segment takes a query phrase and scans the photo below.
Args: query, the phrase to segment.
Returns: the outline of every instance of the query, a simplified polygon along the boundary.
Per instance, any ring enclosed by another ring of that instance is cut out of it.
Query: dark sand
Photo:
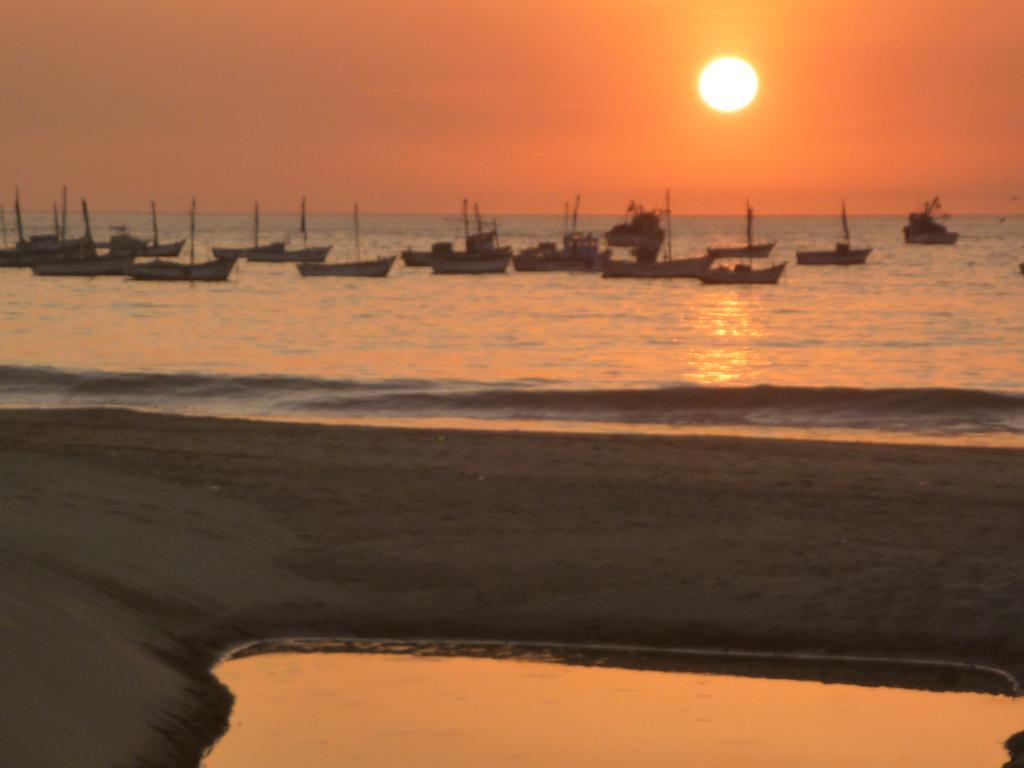
[[[573,641],[933,658],[995,665],[1024,674],[1024,456],[1020,451],[737,439],[551,435],[368,429],[172,417],[113,411],[0,413],[0,764],[14,766],[191,766],[224,725],[231,698],[207,671],[218,655],[236,643],[273,636],[324,635]],[[956,675],[908,683],[895,668],[874,680],[955,688],[999,687]]]

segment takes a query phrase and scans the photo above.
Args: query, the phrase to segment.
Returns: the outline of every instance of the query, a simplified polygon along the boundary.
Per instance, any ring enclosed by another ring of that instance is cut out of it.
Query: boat
[[[174,258],[179,256],[183,248],[186,241],[185,239],[162,244],[160,243],[159,238],[155,201],[151,201],[151,206],[153,233],[153,240],[152,244],[147,244],[143,256],[155,258]]]
[[[672,224],[670,192],[666,191],[665,207],[664,211],[667,233],[666,259],[651,261],[638,260],[632,261],[609,259],[606,263],[601,277],[610,278],[639,278],[654,279],[695,278],[709,267],[714,259],[708,255],[682,259],[674,259],[672,255],[672,245],[671,228]]]
[[[408,267],[430,267],[433,259],[439,256],[450,256],[453,252],[453,242],[438,242],[433,244],[429,251],[422,251],[411,249],[411,248],[401,252],[401,257],[404,263]]]
[[[936,197],[925,203],[922,211],[909,214],[908,224],[903,229],[906,244],[952,245],[957,243],[959,235],[954,232],[949,232],[947,228],[936,221],[934,214],[941,210],[940,198]]]
[[[834,250],[812,251],[796,251],[797,265],[847,265],[864,264],[872,251],[872,247],[852,249],[846,209],[844,200],[842,208],[842,224],[844,236],[844,240],[835,244]]]
[[[1020,272],[1021,270],[1022,275],[1024,275],[1024,262],[1023,262],[1019,264]]]
[[[354,207],[354,231],[356,254],[356,260],[352,262],[320,263],[297,263],[297,269],[301,275],[307,277],[327,276],[350,277],[386,277],[397,257],[396,256],[384,257],[373,260],[361,260],[359,214],[358,202]]]
[[[246,256],[247,260],[254,262],[281,263],[304,262],[323,262],[333,247],[332,245],[308,247],[308,233],[306,221],[306,200],[304,195],[301,202],[300,230],[304,242],[303,249],[283,249],[277,252],[257,253],[251,253]]]
[[[190,247],[189,262],[185,264],[158,259],[148,262],[133,264],[125,269],[125,274],[132,279],[147,281],[206,282],[227,280],[237,260],[237,257],[221,257],[199,263],[195,263],[195,228],[196,202],[193,197],[190,215]]]
[[[30,267],[36,276],[78,276],[85,277],[121,275],[137,256],[137,252],[132,250],[113,251],[100,255],[95,244],[92,240],[91,227],[87,203],[83,198],[82,203],[83,218],[85,223],[85,237],[77,252],[66,251],[60,260],[41,260]]]
[[[85,238],[66,239],[63,235],[59,223],[55,220],[55,233],[36,234],[25,237],[20,201],[20,192],[16,187],[15,211],[17,234],[18,239],[14,246],[0,249],[0,267],[29,267],[40,262],[61,260],[69,256],[75,257],[86,244]]]
[[[704,284],[774,284],[778,282],[786,266],[786,262],[778,263],[766,268],[755,269],[748,263],[741,262],[731,266],[721,265],[709,268],[696,276]]]
[[[761,258],[768,257],[776,244],[776,241],[769,241],[755,242],[753,238],[753,211],[748,200],[746,206],[747,212],[746,237],[747,241],[745,245],[739,246],[710,246],[707,250],[707,254],[714,258]]]
[[[609,246],[616,247],[624,247],[634,249],[634,254],[639,261],[655,261],[665,237],[665,231],[661,225],[661,216],[659,210],[648,210],[632,201],[627,210],[627,221],[616,225],[606,232],[604,236]]]
[[[212,251],[215,258],[230,260],[241,258],[249,258],[254,255],[259,256],[267,254],[278,254],[284,252],[286,244],[281,240],[263,245],[259,245],[259,205],[257,200],[254,206],[254,242],[252,247],[213,247]]]
[[[611,250],[601,250],[600,238],[591,234],[578,232],[577,227],[580,198],[578,194],[572,220],[572,228],[567,230],[563,236],[563,246],[560,251],[553,242],[540,243],[537,247],[528,249],[513,257],[513,266],[516,271],[537,272],[561,271],[566,272],[602,272],[611,255]]]
[[[498,234],[496,222],[492,222],[491,228],[487,230],[483,228],[478,205],[476,211],[477,232],[471,234],[469,230],[468,201],[463,200],[463,214],[466,242],[466,252],[450,251],[433,255],[431,267],[435,275],[469,275],[505,273],[512,256],[511,247],[498,245]]]

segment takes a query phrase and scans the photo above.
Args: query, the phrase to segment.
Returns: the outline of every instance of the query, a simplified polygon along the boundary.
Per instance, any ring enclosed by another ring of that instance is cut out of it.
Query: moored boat
[[[282,254],[285,250],[286,244],[282,240],[262,245],[259,244],[260,222],[259,202],[254,203],[254,216],[253,247],[213,247],[212,251],[215,258],[219,259],[234,260],[240,258],[260,257],[269,254]]]
[[[37,263],[32,266],[33,274],[40,276],[79,276],[83,277],[123,275],[128,267],[132,265],[137,255],[131,251],[127,253],[114,253],[76,259],[70,259]]]
[[[704,284],[774,284],[778,282],[786,266],[786,261],[766,268],[755,269],[748,263],[740,263],[730,266],[722,265],[710,268],[697,275],[698,279]]]
[[[493,221],[490,229],[484,230],[478,206],[476,210],[477,233],[469,233],[468,201],[463,200],[463,210],[466,244],[466,252],[451,251],[434,255],[430,262],[434,274],[445,275],[471,275],[505,273],[513,255],[510,247],[499,245],[497,225]]]
[[[55,233],[36,234],[25,237],[20,200],[20,192],[16,187],[15,212],[17,232],[17,243],[12,247],[0,249],[0,267],[30,267],[38,263],[61,260],[68,257],[76,257],[86,245],[86,237],[67,240],[55,216]],[[89,240],[91,245],[91,234]]]
[[[957,243],[959,234],[955,232],[951,232],[943,225],[937,222],[934,214],[941,210],[940,198],[936,197],[930,201],[926,202],[922,211],[909,214],[908,224],[903,229],[906,244],[951,245]]]
[[[284,262],[303,263],[324,262],[333,246],[329,245],[308,247],[308,234],[306,212],[306,199],[303,195],[301,202],[300,231],[303,237],[303,247],[299,249],[289,249],[285,248],[278,252],[268,253],[252,253],[246,257],[248,261],[278,263]]]
[[[438,242],[433,244],[429,251],[416,250],[411,248],[407,249],[400,254],[405,266],[410,267],[430,267],[433,258],[440,256],[450,256],[453,252],[453,242]]]
[[[190,215],[190,256],[187,264],[157,260],[141,263],[133,264],[125,269],[125,274],[132,279],[146,281],[199,282],[227,281],[238,257],[221,257],[199,263],[195,263],[195,228],[196,202],[193,197]]]
[[[667,245],[665,258],[661,260],[647,261],[639,259],[632,261],[613,259],[608,260],[602,273],[604,278],[633,278],[658,279],[695,278],[715,260],[707,255],[682,259],[674,259],[672,253],[672,217],[670,192],[666,190],[665,208],[664,212],[667,232]]]
[[[358,202],[354,207],[354,232],[356,255],[356,260],[352,262],[318,263],[297,263],[297,269],[302,276],[309,277],[386,277],[397,257],[396,256],[384,257],[373,260],[361,260],[359,213]]]
[[[872,251],[872,247],[852,249],[846,209],[844,200],[842,208],[842,224],[844,236],[844,240],[835,244],[834,250],[806,251],[796,251],[797,263],[801,265],[849,265],[864,264]]]
[[[653,252],[654,256],[646,260],[653,261],[661,247],[665,237],[665,231],[662,227],[660,212],[656,210],[648,210],[632,201],[627,210],[627,221],[616,225],[604,234],[609,246],[636,249],[638,260]]]
[[[764,258],[769,256],[776,244],[776,241],[766,241],[756,242],[753,238],[753,210],[747,200],[746,209],[746,244],[735,246],[728,245],[722,246],[709,246],[706,253],[713,258]]]
[[[549,242],[541,243],[536,247],[525,250],[513,257],[513,266],[516,271],[532,272],[602,272],[611,255],[611,250],[601,248],[600,238],[592,234],[578,232],[577,227],[580,196],[577,194],[575,207],[573,212],[571,229],[566,226],[566,231],[563,236],[563,247],[559,250],[554,243]]]

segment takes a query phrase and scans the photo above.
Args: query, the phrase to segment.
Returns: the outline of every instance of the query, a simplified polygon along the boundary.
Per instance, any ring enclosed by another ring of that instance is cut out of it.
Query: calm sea
[[[528,428],[715,432],[1024,445],[1024,274],[1024,216],[1001,221],[996,217],[958,217],[948,223],[962,235],[955,247],[905,246],[898,217],[852,218],[853,239],[876,247],[866,266],[845,268],[795,266],[794,249],[834,243],[839,226],[836,217],[764,217],[757,221],[757,235],[779,240],[775,257],[791,262],[779,286],[710,287],[691,280],[623,281],[582,274],[508,274],[499,276],[443,277],[397,265],[384,280],[301,278],[293,265],[240,264],[228,284],[145,284],[118,278],[37,278],[27,270],[0,270],[0,396],[5,406],[124,406],[171,412],[344,422],[521,426]],[[374,256],[460,237],[458,217],[365,215],[361,221],[363,255]],[[673,244],[676,257],[699,255],[707,244],[741,237],[741,217],[676,217]],[[199,215],[197,247],[204,259],[211,244],[248,244],[252,234],[248,215]],[[517,248],[560,237],[561,216],[499,216],[503,243]],[[331,259],[350,259],[354,251],[351,217],[346,214],[310,216],[311,242],[335,244]],[[149,214],[95,214],[94,230],[100,238],[118,223],[141,235],[149,232]],[[296,237],[297,216],[264,215],[264,238]],[[186,235],[185,215],[162,215],[162,240]],[[581,229],[602,232],[619,220],[615,217],[581,217]],[[30,215],[30,229],[44,231],[52,217]]]

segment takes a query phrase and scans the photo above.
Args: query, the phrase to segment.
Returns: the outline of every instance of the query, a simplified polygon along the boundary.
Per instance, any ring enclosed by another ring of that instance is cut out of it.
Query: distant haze
[[[246,210],[257,197],[266,210],[294,210],[304,192],[313,211],[346,210],[357,198],[366,212],[456,212],[463,196],[478,199],[486,212],[553,212],[578,191],[588,213],[619,212],[634,198],[654,205],[671,186],[679,213],[737,213],[748,196],[763,213],[832,213],[845,196],[853,213],[904,213],[926,196],[940,194],[950,212],[1024,213],[1024,4],[1018,0],[527,0],[293,0],[287,3],[264,0],[35,0],[4,5],[1,53],[4,114],[0,135],[0,199],[8,209],[17,183],[28,208],[45,209],[65,184],[99,210],[140,210],[154,196],[163,209],[183,209],[194,192],[205,211]],[[752,107],[730,116],[710,111],[696,95],[696,78],[706,61],[727,53],[747,58],[761,74],[761,90]]]

